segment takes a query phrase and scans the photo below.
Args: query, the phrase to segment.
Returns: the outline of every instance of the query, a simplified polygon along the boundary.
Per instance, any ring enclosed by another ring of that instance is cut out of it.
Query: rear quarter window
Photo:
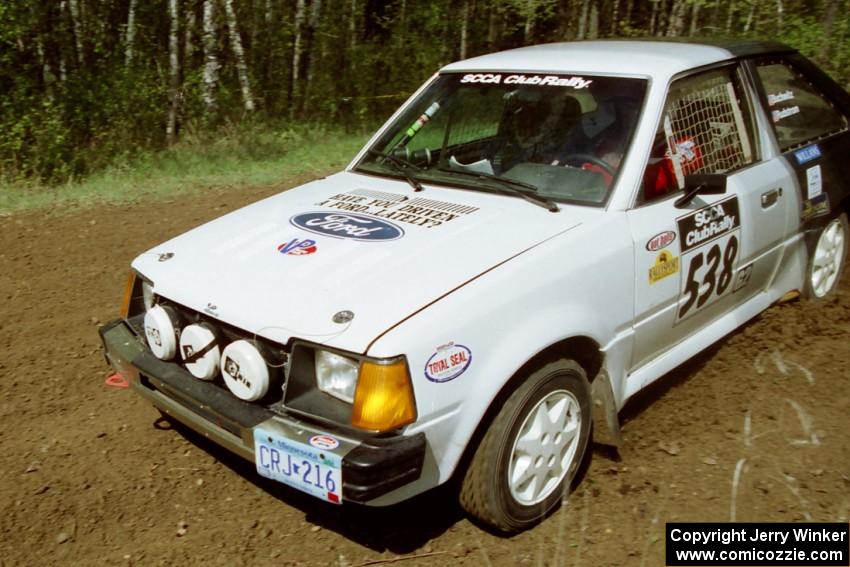
[[[847,120],[834,106],[803,74],[783,61],[771,61],[757,64],[757,72],[765,92],[768,113],[780,148],[783,152],[847,129]]]

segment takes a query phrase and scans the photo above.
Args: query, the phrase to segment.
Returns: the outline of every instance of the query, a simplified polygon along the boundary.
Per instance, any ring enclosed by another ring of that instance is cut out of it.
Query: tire
[[[469,464],[460,491],[460,503],[467,513],[483,523],[503,533],[515,533],[533,526],[547,516],[557,505],[569,487],[582,460],[589,440],[591,425],[590,388],[584,369],[573,360],[564,359],[546,364],[532,373],[508,398],[484,435]]]
[[[828,222],[820,231],[809,258],[805,277],[804,293],[807,298],[814,299],[821,299],[833,293],[836,289],[844,268],[850,232],[846,213],[841,213]]]

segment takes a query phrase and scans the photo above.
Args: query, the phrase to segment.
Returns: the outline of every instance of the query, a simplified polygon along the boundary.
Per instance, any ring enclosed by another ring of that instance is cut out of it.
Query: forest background
[[[189,146],[208,155],[211,164],[239,152],[251,159],[288,153],[293,161],[309,160],[310,149],[347,155],[427,77],[448,62],[502,49],[554,41],[651,36],[750,37],[777,39],[791,45],[816,61],[843,86],[850,89],[850,0],[317,0],[3,0],[0,4],[0,189],[25,185],[41,190],[71,185],[100,171],[118,169]]]

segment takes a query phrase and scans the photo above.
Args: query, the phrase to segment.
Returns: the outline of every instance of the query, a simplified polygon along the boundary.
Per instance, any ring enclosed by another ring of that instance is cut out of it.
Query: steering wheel
[[[590,163],[596,165],[613,177],[616,173],[615,168],[605,161],[593,154],[587,153],[577,153],[568,155],[564,159],[564,164],[575,163]]]

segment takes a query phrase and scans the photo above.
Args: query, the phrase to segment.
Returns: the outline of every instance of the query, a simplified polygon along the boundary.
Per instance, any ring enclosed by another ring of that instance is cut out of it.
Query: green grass
[[[251,186],[271,186],[285,184],[298,178],[324,175],[344,167],[368,138],[368,132],[347,133],[340,129],[307,125],[277,131],[261,127],[247,127],[222,132],[216,137],[185,134],[181,142],[166,150],[125,156],[103,170],[92,174],[84,179],[57,186],[46,186],[31,182],[0,183],[0,213],[60,206],[84,206],[101,203],[116,203],[158,199],[211,188],[225,190]]]

